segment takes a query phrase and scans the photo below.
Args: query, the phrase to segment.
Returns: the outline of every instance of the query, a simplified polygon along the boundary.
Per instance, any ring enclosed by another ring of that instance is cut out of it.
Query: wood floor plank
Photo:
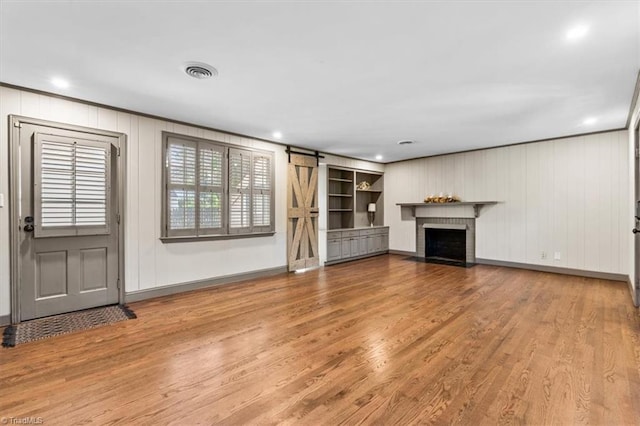
[[[297,425],[344,424],[640,424],[640,319],[624,283],[481,265],[464,268],[416,262],[395,254],[337,265],[300,274],[286,274],[135,303],[136,320],[0,350],[0,417],[42,417],[46,424],[293,424]]]

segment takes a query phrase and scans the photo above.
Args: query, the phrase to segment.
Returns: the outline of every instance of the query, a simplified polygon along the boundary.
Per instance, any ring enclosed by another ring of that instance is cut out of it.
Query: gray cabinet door
[[[341,241],[341,248],[342,254],[341,252],[341,257],[344,258],[350,257],[354,255],[355,254],[351,253],[351,249],[350,238],[343,238]]]
[[[335,239],[331,240],[327,240],[327,261],[338,260],[341,258],[341,240],[339,239]]]
[[[366,236],[361,236],[358,238],[359,244],[359,255],[364,255],[368,254],[368,237]]]
[[[382,245],[381,250],[384,251],[388,251],[389,249],[389,237],[388,233],[384,233],[383,235],[382,233]]]
[[[357,256],[360,254],[359,245],[359,238],[357,237],[353,237],[351,238],[350,239],[350,250],[351,256]]]
[[[374,248],[375,252],[381,252],[382,250],[382,243],[383,235],[379,234],[378,235],[374,235]]]
[[[375,236],[373,235],[368,235],[367,238],[367,253],[373,253],[376,251],[375,244]]]

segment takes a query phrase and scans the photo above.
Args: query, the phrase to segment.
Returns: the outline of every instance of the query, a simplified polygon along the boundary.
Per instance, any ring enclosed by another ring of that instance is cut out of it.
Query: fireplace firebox
[[[442,263],[459,266],[470,266],[467,261],[467,235],[466,225],[425,225],[425,261],[435,263]]]

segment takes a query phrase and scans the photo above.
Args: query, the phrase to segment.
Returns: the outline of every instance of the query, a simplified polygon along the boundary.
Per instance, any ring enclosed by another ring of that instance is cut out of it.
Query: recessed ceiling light
[[[585,119],[584,118],[583,123],[585,125],[593,125],[598,121],[597,118],[593,117],[589,117]]]
[[[375,159],[379,161],[383,159],[383,156],[378,154],[378,155],[375,156]]]
[[[54,77],[51,79],[51,83],[56,87],[62,89],[66,89],[70,87],[70,83],[65,79],[58,77]]]
[[[412,140],[401,140],[396,143],[399,145],[407,145],[412,144],[415,142]]]
[[[283,135],[282,134],[280,131],[275,131],[275,133],[274,131],[272,135],[273,137],[273,138],[277,139],[281,139]]]
[[[578,25],[574,27],[573,27],[567,31],[566,36],[567,40],[571,41],[583,38],[588,32],[589,28],[587,25]]]
[[[190,76],[197,79],[205,79],[219,75],[217,69],[210,65],[205,63],[199,62],[188,62],[183,65],[184,72]]]

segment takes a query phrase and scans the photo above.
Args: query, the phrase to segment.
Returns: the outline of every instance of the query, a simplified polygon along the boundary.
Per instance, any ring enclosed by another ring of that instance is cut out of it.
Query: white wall
[[[5,207],[0,209],[0,316],[9,315],[9,307],[8,115],[13,114],[121,132],[128,135],[128,146],[125,254],[127,292],[150,289],[173,284],[277,267],[286,266],[286,155],[282,146],[256,140],[116,111],[0,86],[0,193],[5,194]],[[415,223],[411,220],[402,220],[397,202],[418,202],[431,193],[452,192],[467,200],[498,200],[500,205],[483,208],[477,222],[477,257],[481,258],[632,275],[634,256],[630,231],[633,187],[631,138],[627,131],[615,132],[414,160],[385,165],[327,155],[323,163],[385,172],[385,225],[390,226],[390,246],[392,250],[415,251]],[[163,244],[160,240],[161,133],[162,129],[231,143],[274,151],[276,155],[276,234],[272,237],[216,241]],[[326,240],[322,217],[320,223],[320,249]],[[152,191],[140,190],[140,182],[153,183]],[[327,193],[321,190],[319,196],[322,212]],[[555,250],[563,253],[560,261],[552,260]],[[640,105],[636,105],[633,124],[640,113]],[[543,250],[549,253],[547,261],[539,258]]]
[[[629,243],[629,155],[627,131],[613,132],[420,159],[390,164],[385,167],[385,219],[390,228],[390,246],[391,250],[415,251],[415,220],[401,218],[401,209],[394,204],[401,202],[421,202],[427,194],[452,192],[466,201],[500,201],[498,205],[483,207],[477,220],[476,257],[487,259],[622,274],[628,275],[630,268]],[[561,260],[553,260],[554,252],[561,252]],[[546,260],[541,259],[541,251],[549,253]]]
[[[12,114],[120,132],[127,134],[127,193],[125,211],[125,287],[127,292],[156,288],[172,284],[285,266],[286,262],[286,171],[287,159],[283,146],[140,116],[4,87],[0,87],[0,193],[5,194],[5,207],[0,209],[0,317],[10,314],[9,266],[8,149],[8,115]],[[269,237],[165,244],[160,241],[161,153],[161,134],[163,130],[217,140],[228,143],[275,151],[276,235]]]

